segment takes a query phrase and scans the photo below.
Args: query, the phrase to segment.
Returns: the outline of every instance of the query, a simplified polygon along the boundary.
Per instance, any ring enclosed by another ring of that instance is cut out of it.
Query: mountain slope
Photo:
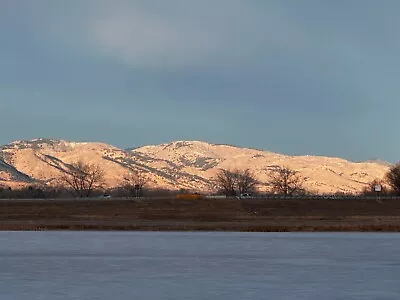
[[[348,192],[355,193],[361,191],[367,183],[377,178],[382,178],[388,169],[387,165],[371,162],[355,163],[337,158],[310,156],[290,156],[252,149],[241,148],[225,145],[217,145],[196,141],[178,141],[160,145],[146,146],[129,150],[123,150],[107,144],[90,142],[80,143],[48,139],[35,139],[28,141],[17,141],[4,146],[0,147],[0,175],[4,183],[12,184],[13,182],[30,183],[34,180],[38,183],[45,184],[55,184],[69,163],[80,160],[101,165],[105,172],[106,183],[108,187],[117,186],[123,182],[123,177],[132,172],[138,170],[149,179],[148,186],[175,189],[181,188],[204,191],[212,188],[211,180],[220,169],[251,169],[261,182],[260,189],[264,190],[268,189],[269,171],[277,166],[287,166],[300,172],[306,179],[305,185],[307,189],[313,192],[323,193]]]
[[[242,148],[224,145],[214,145],[202,142],[177,141],[167,144],[152,146],[147,146],[131,151],[150,157],[153,161],[149,163],[155,168],[166,167],[170,165],[176,165],[180,171],[196,175],[208,180],[212,178],[220,168],[225,169],[251,169],[263,184],[268,187],[269,171],[278,166],[286,166],[296,170],[306,179],[305,187],[312,192],[325,193],[345,192],[354,193],[361,191],[366,184],[377,178],[383,178],[389,166],[370,162],[356,163],[337,158],[313,156],[290,156],[252,149]]]
[[[9,164],[7,163],[2,159],[0,159],[0,187],[6,186],[17,187],[23,185],[26,183],[30,183],[34,181],[32,178],[25,174],[19,171]]]

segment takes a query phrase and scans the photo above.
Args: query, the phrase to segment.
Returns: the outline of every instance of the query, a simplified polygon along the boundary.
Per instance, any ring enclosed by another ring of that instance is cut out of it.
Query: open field
[[[400,199],[385,200],[380,203],[372,199],[339,199],[331,200],[309,199],[249,199],[240,201],[235,199],[213,199],[191,200],[165,199],[88,199],[36,200],[0,200],[0,230],[153,230],[160,231],[164,230],[211,231],[400,231]]]

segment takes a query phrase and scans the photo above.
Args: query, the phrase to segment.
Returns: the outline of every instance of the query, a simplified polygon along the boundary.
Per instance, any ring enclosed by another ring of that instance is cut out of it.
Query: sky
[[[340,157],[354,161],[377,159],[392,162],[400,161],[400,100],[400,2],[396,0],[285,0],[24,0],[0,0],[0,145],[19,140],[43,137],[79,141],[105,142],[121,148],[164,143],[177,140],[195,140],[253,148],[293,155],[318,155]]]

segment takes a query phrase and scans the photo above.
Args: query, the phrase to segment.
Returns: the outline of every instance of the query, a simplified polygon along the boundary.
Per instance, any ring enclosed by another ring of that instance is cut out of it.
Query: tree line
[[[257,187],[261,184],[256,178],[255,174],[250,169],[240,170],[238,169],[232,170],[220,169],[215,178],[214,182],[218,189],[218,192],[227,196],[235,196],[246,193],[252,194],[257,192]],[[299,172],[286,167],[275,167],[270,172],[270,180],[268,184],[270,188],[270,192],[287,196],[298,194],[305,193],[305,189],[303,187],[304,178],[300,176]]]
[[[105,171],[100,165],[88,163],[81,160],[65,166],[61,176],[55,180],[55,184],[49,185],[44,184],[37,186],[30,186],[13,190],[9,187],[0,187],[0,198],[58,198],[67,197],[72,195],[79,198],[98,196],[105,196],[106,187],[105,186]],[[117,188],[112,189],[112,193],[120,197],[138,197],[142,196],[144,187],[148,180],[146,176],[141,172],[133,169],[130,173],[123,177],[122,181]],[[162,194],[168,194],[168,190],[156,189],[153,194],[161,193]]]
[[[219,189],[219,192],[227,196],[234,196],[246,193],[253,193],[257,192],[257,186],[263,183],[258,182],[254,173],[248,169],[242,170],[229,170],[221,169],[217,174],[215,182]],[[301,176],[299,172],[288,167],[275,166],[269,173],[270,178],[268,184],[270,194],[284,195],[285,197],[295,195],[305,195],[311,193],[304,188],[305,177]],[[391,167],[382,179],[375,179],[366,185],[361,194],[366,196],[375,195],[394,196],[400,196],[400,162]]]
[[[217,193],[230,197],[247,193],[252,194],[257,192],[260,185],[267,185],[267,189],[270,193],[275,194],[283,195],[287,197],[294,195],[305,195],[309,193],[304,187],[305,178],[301,176],[299,172],[288,167],[273,166],[268,170],[269,174],[269,183],[262,183],[257,180],[254,172],[249,169],[235,169],[231,170],[225,169],[220,169],[215,176],[210,181],[210,188]],[[98,165],[79,161],[68,165],[58,180],[58,184],[51,186],[42,185],[38,187],[30,186],[20,189],[13,190],[10,188],[0,187],[0,198],[57,198],[73,194],[76,197],[90,197],[103,194],[105,187],[105,170]],[[364,195],[369,195],[376,194],[378,186],[380,195],[396,195],[400,196],[400,163],[392,166],[382,179],[376,179],[366,185],[362,193]],[[129,174],[124,177],[119,186],[112,190],[113,195],[123,197],[141,197],[149,180],[145,173],[138,170],[132,170]],[[146,189],[147,195],[170,195],[174,192],[162,189]]]

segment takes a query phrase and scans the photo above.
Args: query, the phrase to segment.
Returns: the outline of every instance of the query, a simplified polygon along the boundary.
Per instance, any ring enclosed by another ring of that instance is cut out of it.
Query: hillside
[[[355,193],[361,191],[366,184],[377,178],[383,178],[389,167],[380,163],[368,162],[356,163],[337,158],[314,156],[288,156],[270,152],[224,145],[214,145],[202,142],[192,141],[180,141],[162,145],[141,147],[132,151],[132,153],[139,153],[153,159],[147,164],[155,168],[175,169],[183,173],[188,173],[208,180],[213,177],[220,168],[227,169],[243,169],[248,168],[252,170],[260,181],[264,183],[267,189],[269,177],[268,172],[276,166],[286,166],[299,171],[302,176],[306,178],[306,188],[311,191],[321,193],[333,193],[338,192]]]
[[[35,139],[28,141],[17,141],[0,147],[0,185],[7,186],[18,186],[35,183],[42,184],[55,184],[67,165],[81,159],[87,162],[98,164],[102,166],[106,172],[106,183],[108,187],[113,187],[123,183],[123,177],[134,170],[138,170],[149,179],[148,186],[175,189],[181,188],[204,191],[212,188],[210,181],[220,168],[229,169],[251,169],[262,183],[259,189],[264,190],[268,189],[268,171],[277,166],[287,166],[300,172],[306,179],[305,185],[309,191],[321,193],[333,193],[337,192],[356,193],[362,190],[367,183],[377,178],[383,178],[388,169],[387,165],[375,162],[364,162],[356,163],[337,158],[310,156],[289,156],[270,152],[224,145],[215,145],[198,141],[178,141],[165,144],[141,147],[136,149],[124,150],[104,143],[84,142],[73,142],[49,139]]]

